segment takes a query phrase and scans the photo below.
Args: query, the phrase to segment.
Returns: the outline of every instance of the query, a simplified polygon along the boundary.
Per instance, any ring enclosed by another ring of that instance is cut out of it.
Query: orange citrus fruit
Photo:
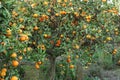
[[[16,58],[17,56],[17,54],[15,52],[11,54],[12,59],[13,58]]]
[[[12,62],[12,66],[17,67],[19,64],[20,63],[16,60],[13,60]]]
[[[18,80],[18,77],[16,76],[12,76],[10,80]]]

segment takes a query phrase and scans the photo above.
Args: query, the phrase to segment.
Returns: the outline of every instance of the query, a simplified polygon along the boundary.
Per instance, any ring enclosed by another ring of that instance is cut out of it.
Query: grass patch
[[[31,65],[24,65],[23,68],[24,66],[25,73],[24,80],[39,80],[39,70],[35,69],[35,67]]]

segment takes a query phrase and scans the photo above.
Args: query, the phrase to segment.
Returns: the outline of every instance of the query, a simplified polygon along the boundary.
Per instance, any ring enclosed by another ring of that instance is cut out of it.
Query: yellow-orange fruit
[[[8,37],[12,35],[12,33],[11,32],[7,32],[5,35]]]
[[[3,72],[7,72],[7,69],[6,68],[2,68],[1,72],[2,71]]]
[[[35,66],[36,69],[39,69],[40,67],[38,63],[36,63]]]
[[[35,18],[38,18],[39,15],[37,14],[33,14],[34,19]]]
[[[70,57],[69,59],[68,57],[67,62],[70,63],[71,61]]]
[[[107,37],[106,40],[109,41],[113,39],[111,37]]]
[[[43,63],[40,61],[36,62],[40,65]]]
[[[21,56],[19,56],[18,59],[21,60],[24,58]]]
[[[22,22],[25,20],[22,18],[20,18],[19,21]]]
[[[21,41],[25,41],[26,39],[26,37],[24,36],[22,36],[18,39]]]
[[[67,58],[71,58],[70,54],[69,56],[68,54]]]
[[[106,2],[106,0],[102,0],[102,2]]]
[[[10,80],[18,80],[18,77],[16,76],[12,76]]]
[[[0,80],[6,80],[4,78],[0,78]]]
[[[73,69],[75,66],[71,64],[69,67],[71,69]]]
[[[33,29],[35,31],[37,31],[39,29],[36,25]]]
[[[19,64],[20,63],[16,60],[13,60],[12,62],[12,66],[17,67]]]
[[[6,72],[1,72],[0,75],[2,77],[6,76]]]
[[[17,54],[15,52],[11,54],[12,59],[13,58],[16,58],[17,56]]]

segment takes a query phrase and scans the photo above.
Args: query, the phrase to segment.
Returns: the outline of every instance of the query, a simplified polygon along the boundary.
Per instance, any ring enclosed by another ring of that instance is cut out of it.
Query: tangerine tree
[[[108,43],[113,42],[117,40],[119,35],[119,28],[118,21],[119,23],[118,11],[114,4],[108,4],[106,0],[85,0],[81,1],[77,0],[76,1],[68,0],[57,0],[50,1],[46,0],[41,1],[43,0],[36,1],[38,0],[30,1],[18,1],[12,0],[10,1],[1,1],[1,8],[6,14],[6,15],[1,12],[2,15],[4,20],[1,21],[0,28],[0,36],[1,40],[0,51],[1,69],[0,74],[1,79],[9,80],[17,80],[22,78],[21,74],[23,74],[22,70],[21,72],[22,65],[25,61],[29,61],[34,63],[35,64],[35,68],[38,69],[41,67],[44,69],[48,69],[47,74],[45,75],[49,76],[49,80],[56,80],[61,78],[64,80],[70,79],[74,80],[79,79],[77,70],[78,68],[77,64],[81,63],[83,67],[92,63],[96,63],[96,56],[95,56],[98,51],[98,49],[104,49],[106,48]],[[113,45],[110,49],[111,50],[107,49],[103,52],[108,51],[112,55],[116,55],[117,51],[114,47]],[[11,7],[10,8],[7,6],[11,5]],[[49,65],[49,67],[45,66]],[[57,73],[56,75],[54,74]]]

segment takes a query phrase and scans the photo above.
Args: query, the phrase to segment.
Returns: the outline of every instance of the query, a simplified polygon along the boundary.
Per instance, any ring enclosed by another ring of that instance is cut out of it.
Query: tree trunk
[[[77,60],[77,65],[76,72],[76,76],[77,80],[83,80],[84,75],[83,74],[83,70],[82,65],[79,60],[78,62]]]
[[[55,64],[55,58],[51,56],[49,58],[50,66],[49,71],[48,75],[49,73],[49,79],[47,80],[55,80],[55,69],[56,71]]]

